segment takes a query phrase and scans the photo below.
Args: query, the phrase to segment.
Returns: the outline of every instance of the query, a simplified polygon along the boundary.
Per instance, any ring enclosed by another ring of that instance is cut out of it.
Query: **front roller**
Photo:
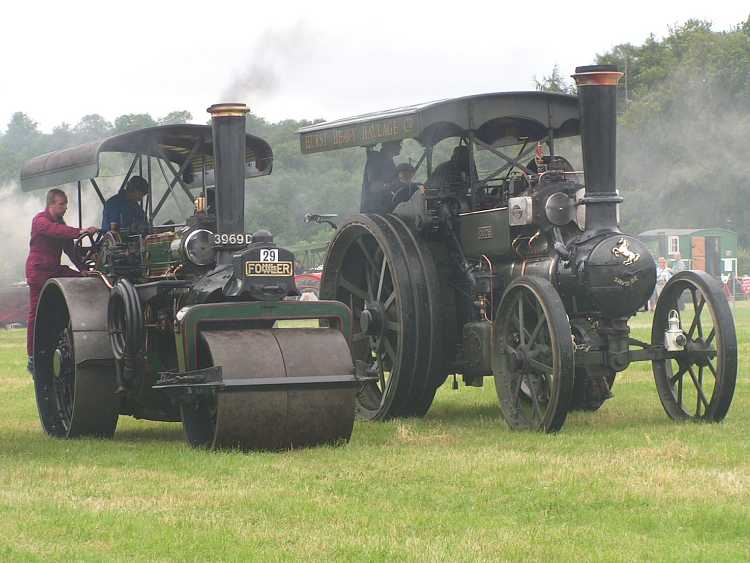
[[[342,333],[334,329],[273,329],[206,330],[201,333],[201,345],[199,349],[199,368],[221,367],[222,387],[191,403],[184,403],[182,409],[183,424],[188,442],[193,446],[213,449],[278,450],[341,442],[350,439],[354,417],[354,396],[358,387],[353,379],[351,357],[347,343]]]

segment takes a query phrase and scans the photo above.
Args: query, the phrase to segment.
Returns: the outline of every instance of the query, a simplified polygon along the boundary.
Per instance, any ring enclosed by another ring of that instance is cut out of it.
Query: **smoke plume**
[[[270,98],[283,87],[285,79],[310,58],[314,45],[312,30],[300,22],[290,28],[282,30],[268,30],[263,33],[253,47],[247,63],[236,74],[222,92],[222,99],[229,101],[254,101],[260,98]]]

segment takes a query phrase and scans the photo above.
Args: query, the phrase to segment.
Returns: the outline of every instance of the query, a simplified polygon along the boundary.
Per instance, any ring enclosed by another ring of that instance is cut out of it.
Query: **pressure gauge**
[[[188,234],[184,241],[183,246],[185,254],[189,261],[198,266],[207,266],[215,263],[215,252],[213,242],[213,233],[205,229],[196,229]]]

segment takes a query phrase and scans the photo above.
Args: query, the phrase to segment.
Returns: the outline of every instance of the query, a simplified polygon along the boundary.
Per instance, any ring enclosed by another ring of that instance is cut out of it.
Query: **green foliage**
[[[155,126],[157,123],[149,114],[126,114],[118,117],[114,123],[114,132],[117,134],[139,129]]]
[[[541,80],[534,77],[535,87],[536,90],[541,91],[568,94],[576,94],[576,88],[574,83],[563,76],[557,64],[555,64],[550,74],[551,75],[543,76]]]
[[[622,213],[625,228],[633,232],[655,227],[724,227],[738,232],[740,245],[750,246],[750,187],[744,157],[750,125],[750,40],[749,19],[727,32],[714,32],[709,22],[693,20],[671,29],[665,39],[657,40],[652,34],[640,47],[629,44],[619,45],[596,58],[598,63],[616,65],[627,72],[626,81],[620,82],[623,93],[618,144],[618,184],[625,197]]]
[[[190,122],[192,119],[192,114],[187,111],[173,111],[158,120],[158,125],[165,125],[182,124]]]

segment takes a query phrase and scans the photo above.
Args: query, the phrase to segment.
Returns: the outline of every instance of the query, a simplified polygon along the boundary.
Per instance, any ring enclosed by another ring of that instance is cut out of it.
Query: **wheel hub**
[[[53,376],[57,378],[61,377],[63,365],[63,354],[60,348],[56,348],[53,353],[52,360],[52,366]]]
[[[687,359],[690,364],[692,364],[704,367],[708,364],[710,359],[715,356],[715,352],[701,340],[696,341],[691,341],[686,345],[687,355]]]
[[[363,332],[369,336],[377,336],[382,332],[383,324],[383,312],[382,305],[377,302],[367,302],[360,316],[360,326]]]
[[[526,368],[528,364],[526,351],[519,347],[519,348],[514,348],[510,356],[511,368],[515,371],[522,371]]]

